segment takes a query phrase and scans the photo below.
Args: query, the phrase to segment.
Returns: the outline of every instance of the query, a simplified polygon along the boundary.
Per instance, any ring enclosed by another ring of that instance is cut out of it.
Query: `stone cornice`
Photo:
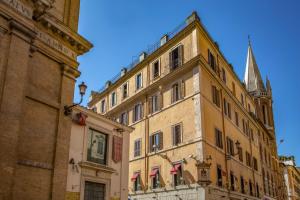
[[[62,64],[61,70],[62,68],[62,74],[72,79],[76,80],[76,78],[80,76],[81,73],[75,68],[69,66],[65,64]]]
[[[39,22],[48,30],[49,30],[56,35],[60,37],[60,39],[64,41],[69,44],[69,45],[74,51],[80,55],[84,54],[85,53],[90,50],[93,46],[92,44],[77,33],[75,32],[64,24],[64,23],[57,19],[55,17],[48,13],[47,13],[41,17]]]

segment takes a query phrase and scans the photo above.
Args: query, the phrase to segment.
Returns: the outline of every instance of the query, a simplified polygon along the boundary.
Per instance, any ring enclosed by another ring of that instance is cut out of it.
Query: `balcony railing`
[[[166,35],[169,41],[171,39],[177,34],[187,26],[190,22],[189,22],[186,20],[180,24],[172,31],[166,34]],[[160,40],[152,45],[149,45],[147,49],[144,51],[143,52],[148,56],[150,55],[162,46],[160,42]],[[136,60],[135,58],[126,68],[127,72],[131,71],[134,67],[138,65],[140,62],[139,56],[136,56]],[[109,80],[106,82],[110,82],[108,83],[113,84],[119,80],[122,76],[121,77],[121,72],[120,72],[117,74]],[[107,87],[105,84],[98,92],[100,93],[104,91]]]

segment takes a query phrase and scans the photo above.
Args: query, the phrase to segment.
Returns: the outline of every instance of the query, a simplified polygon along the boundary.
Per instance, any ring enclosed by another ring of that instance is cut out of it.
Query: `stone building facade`
[[[69,163],[67,181],[67,189],[66,200],[91,200],[95,199],[100,200],[127,200],[128,194],[129,148],[129,134],[133,129],[127,126],[120,124],[92,111],[82,107],[78,107],[74,109],[73,116],[73,121],[70,140]]]
[[[92,45],[77,33],[79,9],[79,0],[0,0],[0,130],[0,200],[20,199],[25,200],[65,200],[67,178],[69,147],[69,141],[71,129],[71,119],[64,115],[64,105],[72,105],[75,80],[79,75],[77,57],[90,49]]]
[[[166,35],[157,43],[146,52],[141,53],[139,59],[133,62],[130,66],[123,68],[117,77],[107,82],[104,88],[99,91],[92,92],[89,107],[106,116],[135,128],[130,137],[129,195],[131,199],[159,199],[163,200],[168,199],[196,200],[209,199],[286,199],[281,195],[279,186],[283,180],[278,170],[279,163],[277,153],[276,141],[273,117],[271,84],[267,79],[266,86],[261,77],[253,52],[251,44],[249,43],[244,82],[240,81],[233,68],[223,55],[217,44],[205,29],[196,13],[192,13],[178,28]]]
[[[300,168],[296,166],[295,160],[294,156],[280,156],[280,161],[282,165],[283,170],[284,182],[286,187],[287,195],[287,199],[290,200],[300,200]]]

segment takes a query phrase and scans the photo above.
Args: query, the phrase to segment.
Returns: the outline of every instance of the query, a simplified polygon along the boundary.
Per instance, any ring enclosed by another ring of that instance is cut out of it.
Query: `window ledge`
[[[111,174],[116,172],[116,170],[112,168],[105,165],[95,163],[86,161],[82,161],[78,163],[81,168],[86,168],[102,171],[106,172]]]

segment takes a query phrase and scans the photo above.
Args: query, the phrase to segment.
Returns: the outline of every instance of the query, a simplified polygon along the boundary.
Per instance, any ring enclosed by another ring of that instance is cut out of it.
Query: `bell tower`
[[[273,134],[274,134],[274,121],[273,117],[272,98],[272,91],[270,82],[268,78],[266,78],[266,85],[264,85],[255,57],[253,52],[252,47],[250,40],[249,40],[247,56],[246,67],[244,79],[244,81],[247,91],[254,97],[256,105],[256,115],[269,131]]]

